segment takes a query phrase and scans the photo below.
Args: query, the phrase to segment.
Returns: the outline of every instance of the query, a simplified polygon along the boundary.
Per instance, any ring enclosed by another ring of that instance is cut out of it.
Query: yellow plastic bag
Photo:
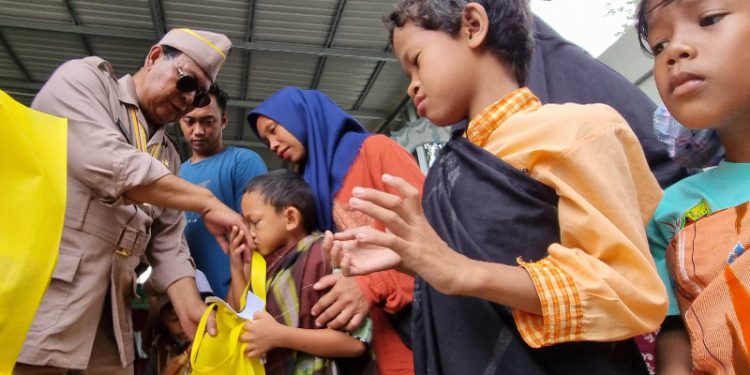
[[[249,375],[265,375],[265,369],[259,358],[248,358],[244,353],[247,344],[239,342],[239,338],[246,320],[242,318],[224,301],[218,300],[208,307],[201,318],[191,350],[190,361],[193,375],[226,374]],[[251,286],[254,293],[265,302],[266,298],[265,282],[266,276],[266,264],[264,258],[255,250],[252,255],[251,280],[246,287],[245,294]],[[214,338],[205,332],[206,321],[213,310],[216,310],[217,334]],[[245,300],[243,300],[240,307],[244,308]]]
[[[66,199],[67,153],[67,120],[32,110],[17,102],[0,89],[0,126],[2,133],[0,144],[0,261],[3,269],[0,273],[0,313],[0,374],[10,374],[20,351],[38,306],[49,283],[57,257],[63,225]]]

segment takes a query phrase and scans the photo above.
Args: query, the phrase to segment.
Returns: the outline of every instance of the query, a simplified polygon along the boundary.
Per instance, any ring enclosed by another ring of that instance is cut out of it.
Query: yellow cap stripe
[[[200,40],[202,41],[221,55],[224,60],[226,57],[225,53],[217,46],[207,39],[190,29],[186,28],[181,28],[183,29],[178,29],[180,30],[188,33],[194,36]]]

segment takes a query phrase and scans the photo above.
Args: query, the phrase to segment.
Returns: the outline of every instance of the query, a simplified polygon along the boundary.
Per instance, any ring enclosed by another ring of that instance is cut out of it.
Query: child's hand
[[[244,264],[243,257],[247,247],[243,240],[245,239],[244,232],[237,227],[233,225],[229,236],[230,242],[229,246],[230,266],[231,273],[242,273]]]
[[[246,322],[244,328],[244,332],[240,337],[240,341],[248,343],[245,352],[248,357],[261,357],[269,351],[280,346],[281,339],[283,335],[283,330],[287,327],[279,323],[267,312],[263,311],[259,311],[254,314],[253,321]]]
[[[372,232],[379,233],[381,232],[369,226],[353,228],[336,234],[336,238],[355,238],[344,240],[334,240],[330,253],[331,254],[332,264],[336,264],[341,270],[344,275],[351,276],[366,275],[375,272],[391,269],[395,269],[399,270],[402,262],[401,256],[389,248],[385,247],[372,245],[358,242],[356,236],[361,233],[368,233]]]
[[[357,187],[352,190],[353,196],[348,203],[352,208],[384,224],[387,230],[383,233],[372,227],[354,228],[335,234],[331,252],[331,259],[340,258],[341,271],[346,275],[367,273],[397,266],[410,273],[417,273],[440,292],[450,294],[457,286],[456,280],[461,280],[456,271],[468,258],[450,249],[430,225],[424,215],[419,191],[401,178],[384,174],[382,178],[383,182],[397,191],[399,195],[391,194],[373,189]]]
[[[183,353],[171,357],[167,362],[164,368],[161,373],[163,375],[175,375],[179,374],[186,364],[188,363],[190,354],[191,347],[189,346]]]

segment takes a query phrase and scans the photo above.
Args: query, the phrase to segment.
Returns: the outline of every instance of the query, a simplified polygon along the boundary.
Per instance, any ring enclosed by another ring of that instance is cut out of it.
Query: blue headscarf
[[[275,93],[248,114],[249,127],[257,134],[257,116],[262,115],[275,121],[291,133],[305,147],[307,156],[300,172],[315,194],[319,229],[335,229],[332,214],[333,198],[340,188],[343,180],[356,157],[365,138],[370,135],[353,117],[342,110],[326,95],[316,90],[301,90],[295,87],[286,87]]]

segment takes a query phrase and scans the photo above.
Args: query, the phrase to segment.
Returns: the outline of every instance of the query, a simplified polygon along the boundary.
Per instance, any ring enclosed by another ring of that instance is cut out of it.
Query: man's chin
[[[168,124],[173,122],[178,123],[178,121],[182,116],[188,112],[186,111],[178,111],[173,107],[168,110],[166,110],[162,113],[159,113],[158,119],[154,119],[160,122],[160,125]]]
[[[206,150],[203,148],[192,148],[192,153],[197,155],[202,156],[206,155]]]

